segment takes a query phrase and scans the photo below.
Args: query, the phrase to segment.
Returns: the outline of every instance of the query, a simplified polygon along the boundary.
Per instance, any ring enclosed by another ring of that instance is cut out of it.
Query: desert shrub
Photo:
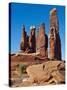
[[[24,64],[19,64],[20,75],[21,75],[25,73],[26,73],[26,67],[28,67]]]

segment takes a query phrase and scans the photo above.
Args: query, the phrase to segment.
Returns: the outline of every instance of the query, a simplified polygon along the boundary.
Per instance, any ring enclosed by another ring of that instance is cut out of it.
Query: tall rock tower
[[[37,52],[40,52],[40,55],[44,57],[48,57],[48,53],[47,55],[48,51],[47,52],[48,44],[48,38],[46,34],[45,33],[45,25],[46,24],[42,23],[39,29],[39,30],[37,38]]]
[[[22,36],[20,46],[20,51],[21,49],[24,53],[28,47],[28,44],[29,38],[25,30],[25,26],[23,24],[22,27]]]
[[[32,31],[30,31],[29,44],[30,52],[34,53],[35,51],[36,53],[36,39],[35,30],[36,30],[35,26],[31,26],[30,29]]]
[[[59,23],[57,15],[57,11],[56,8],[53,8],[50,12],[50,28],[49,37],[50,49],[50,53],[49,51],[50,55],[49,53],[50,57],[49,55],[50,59],[56,59],[61,60],[61,42],[59,34]]]

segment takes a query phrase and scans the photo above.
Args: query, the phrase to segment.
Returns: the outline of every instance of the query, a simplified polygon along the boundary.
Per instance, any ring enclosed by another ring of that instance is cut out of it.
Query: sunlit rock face
[[[61,42],[59,32],[59,22],[58,24],[59,21],[57,16],[57,12],[56,8],[53,8],[50,12],[50,27],[49,38],[50,50],[50,54],[49,52],[50,59],[55,59],[55,58],[59,60],[61,60]]]
[[[23,24],[22,29],[22,36],[20,46],[20,51],[21,49],[24,53],[29,47],[29,43],[28,45],[29,40],[29,36],[28,36],[26,31],[25,30],[25,26]]]
[[[33,83],[35,82],[41,84],[45,84],[43,85],[48,84],[62,84],[60,83],[64,84],[65,82],[65,63],[62,61],[54,60],[56,61],[48,61],[41,64],[33,65],[29,66],[26,70],[29,77],[29,79],[28,80]]]
[[[48,56],[47,54],[48,50],[47,52],[48,44],[48,38],[46,34],[45,33],[45,25],[46,24],[42,23],[39,29],[37,39],[37,51],[40,52],[40,55],[43,56],[47,57]]]

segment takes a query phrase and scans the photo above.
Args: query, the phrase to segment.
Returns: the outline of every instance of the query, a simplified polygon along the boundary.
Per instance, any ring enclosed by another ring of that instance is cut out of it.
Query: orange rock
[[[48,38],[46,34],[45,33],[45,25],[46,24],[42,23],[39,30],[37,40],[37,51],[40,52],[40,55],[43,56],[47,57],[47,53],[48,43]]]
[[[59,26],[58,21],[59,21],[57,16],[57,12],[56,8],[53,8],[50,12],[50,29],[49,36],[50,50],[50,54],[49,52],[50,59],[56,59],[54,58],[61,60],[61,42],[59,34]]]
[[[29,75],[29,80],[30,82],[34,82],[41,83],[41,82],[46,83],[46,81],[48,85],[48,83],[51,84],[49,83],[54,82],[56,84],[60,83],[64,83],[65,81],[65,72],[64,68],[65,70],[65,65],[63,61],[48,61],[42,64],[33,65],[29,66],[26,70],[28,75]],[[59,68],[60,66],[60,70]],[[63,67],[63,71],[62,69]],[[62,73],[61,74],[61,72],[62,72]]]

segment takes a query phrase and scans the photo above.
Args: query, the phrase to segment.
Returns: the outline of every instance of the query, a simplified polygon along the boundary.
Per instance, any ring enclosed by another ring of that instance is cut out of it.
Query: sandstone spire
[[[50,12],[50,27],[54,26],[56,30],[57,33],[59,29],[59,24],[58,19],[57,12],[56,8],[53,8]]]
[[[47,56],[47,52],[48,42],[48,38],[46,34],[45,33],[45,25],[46,24],[42,23],[39,29],[37,40],[37,48],[38,46],[37,51],[40,52],[40,55],[46,57]]]
[[[36,41],[35,30],[36,30],[35,26],[31,26],[30,29],[31,31],[30,32],[29,43],[30,51],[32,52],[36,52]]]
[[[61,60],[61,42],[59,34],[59,25],[58,21],[57,12],[56,8],[53,8],[50,12],[50,27],[49,38],[50,48],[50,52],[49,56],[50,54],[50,59],[56,59],[54,58],[59,59]]]
[[[28,47],[28,38],[29,38],[25,30],[25,26],[23,24],[22,29],[22,36],[20,46],[20,48],[24,53],[25,51]]]

